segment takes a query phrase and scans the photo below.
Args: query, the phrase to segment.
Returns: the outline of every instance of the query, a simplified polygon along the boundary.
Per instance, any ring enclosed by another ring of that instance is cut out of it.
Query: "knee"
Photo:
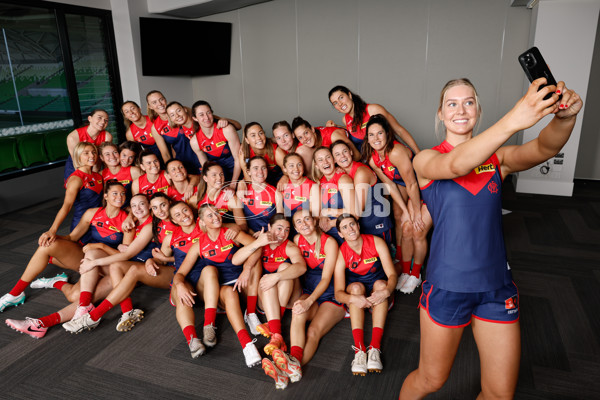
[[[307,339],[308,340],[316,340],[316,341],[320,340],[321,336],[321,330],[317,328],[312,325],[310,325],[307,330],[307,335],[306,333]]]
[[[206,280],[207,279],[217,279],[218,281],[218,272],[215,266],[205,266],[202,271],[201,274],[202,278]]]
[[[402,231],[403,237],[407,238],[411,238],[414,236],[414,232],[413,227],[411,222],[407,221],[402,226]]]
[[[435,374],[427,373],[420,373],[420,382],[423,388],[427,393],[431,393],[439,391],[443,386],[447,380],[448,376],[444,376]]]
[[[387,282],[382,280],[379,280],[375,282],[373,286],[373,291],[377,291],[384,290],[387,288]]]
[[[355,282],[350,284],[347,288],[347,292],[352,295],[361,295],[365,294],[365,289],[364,285],[358,282]]]

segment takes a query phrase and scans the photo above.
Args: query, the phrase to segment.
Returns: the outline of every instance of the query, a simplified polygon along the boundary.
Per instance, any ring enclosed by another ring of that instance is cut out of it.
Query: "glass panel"
[[[83,122],[87,124],[87,117],[92,110],[99,108],[106,110],[110,118],[107,130],[116,139],[116,128],[115,109],[112,96],[112,83],[108,71],[108,62],[105,32],[100,17],[66,14],[68,32],[76,79]]]
[[[53,10],[5,4],[0,5],[0,136],[5,136],[73,127],[72,115],[66,86],[66,82],[55,17]]]

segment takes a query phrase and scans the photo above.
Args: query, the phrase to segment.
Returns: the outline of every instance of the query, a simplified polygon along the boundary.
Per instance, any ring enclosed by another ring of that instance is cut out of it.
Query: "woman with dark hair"
[[[276,188],[265,182],[268,174],[268,169],[266,161],[261,156],[254,156],[249,160],[246,174],[248,175],[250,181],[246,185],[246,189],[242,191],[238,189],[237,196],[241,201],[245,217],[249,228],[249,232],[254,235],[262,230],[268,230],[268,225],[272,216],[276,211]]]
[[[149,149],[160,158],[163,164],[167,162],[171,157],[169,150],[162,136],[157,132],[153,134],[153,125],[149,116],[144,116],[138,104],[132,101],[125,101],[121,107],[121,112],[123,116],[126,129],[126,136],[127,140],[134,141],[142,144],[145,149]]]
[[[287,154],[291,152],[295,152],[297,147],[300,143],[293,133],[291,127],[287,121],[284,120],[273,123],[272,128],[273,138],[275,139],[277,146],[281,149]]]
[[[239,159],[241,167],[245,180],[251,180],[247,174],[249,160],[253,157],[258,156],[262,157],[267,162],[268,171],[267,182],[271,185],[275,186],[283,174],[282,170],[283,162],[286,152],[278,147],[270,138],[267,138],[262,126],[256,122],[250,122],[244,126],[244,139],[239,154]]]
[[[391,126],[395,134],[399,136],[415,153],[419,153],[419,148],[415,141],[408,131],[397,121],[395,117],[382,106],[378,104],[368,104],[358,95],[352,92],[345,86],[338,85],[332,88],[328,94],[328,99],[337,111],[344,114],[344,124],[350,134],[350,138],[358,150],[361,151],[366,133],[366,125],[371,115],[382,114]],[[328,126],[334,123],[330,121]]]
[[[139,167],[132,165],[126,166],[122,166],[117,146],[114,144],[109,142],[105,142],[100,145],[99,154],[101,160],[104,166],[101,172],[104,182],[107,182],[111,180],[116,180],[123,184],[126,190],[127,198],[126,202],[124,206],[128,206],[131,196],[131,188],[133,181],[141,175],[141,171]]]

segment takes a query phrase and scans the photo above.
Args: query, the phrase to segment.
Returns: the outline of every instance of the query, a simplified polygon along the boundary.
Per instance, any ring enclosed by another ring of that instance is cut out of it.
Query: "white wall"
[[[439,93],[445,82],[453,78],[469,77],[479,90],[484,112],[481,128],[489,126],[510,109],[522,93],[524,75],[516,58],[528,45],[531,11],[523,7],[510,7],[510,1],[484,0],[421,1],[371,0],[275,0],[239,10],[204,18],[209,21],[233,22],[231,74],[226,76],[193,78],[193,100],[204,99],[210,101],[216,113],[246,122],[257,119],[269,132],[272,122],[301,115],[315,125],[322,124],[330,118],[341,122],[341,115],[334,111],[327,98],[328,90],[338,84],[346,85],[369,102],[383,104],[410,131],[423,149],[438,144],[433,131]]]

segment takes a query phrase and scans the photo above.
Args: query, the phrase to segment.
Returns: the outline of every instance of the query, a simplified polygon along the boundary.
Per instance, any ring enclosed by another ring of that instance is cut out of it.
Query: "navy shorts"
[[[200,277],[202,272],[206,264],[202,263],[197,263],[194,267],[186,276],[185,280],[192,284],[192,285],[195,289]]]
[[[477,292],[469,293],[448,291],[435,288],[430,282],[426,281],[422,283],[422,293],[420,299],[420,305],[428,314],[431,320],[438,325],[450,328],[459,328],[468,325],[472,318],[495,323],[513,323],[519,320],[519,298],[518,287],[512,282],[497,290],[485,292]]]

